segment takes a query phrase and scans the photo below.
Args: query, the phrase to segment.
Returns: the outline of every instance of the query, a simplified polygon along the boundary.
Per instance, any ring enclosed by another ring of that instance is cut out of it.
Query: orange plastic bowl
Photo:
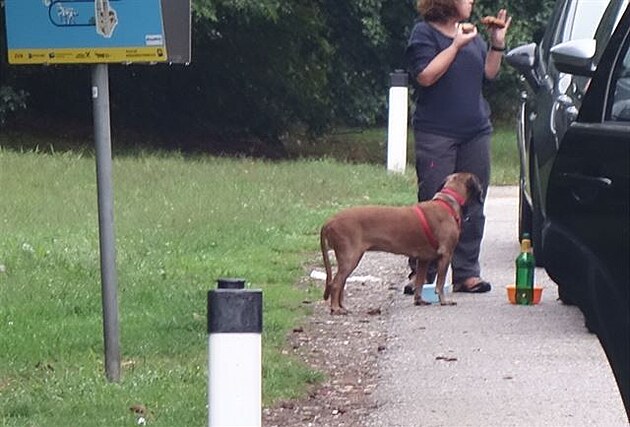
[[[533,304],[537,304],[541,302],[543,288],[535,285],[534,287],[533,300]],[[512,304],[516,304],[515,291],[515,285],[511,284],[506,287],[509,302]]]

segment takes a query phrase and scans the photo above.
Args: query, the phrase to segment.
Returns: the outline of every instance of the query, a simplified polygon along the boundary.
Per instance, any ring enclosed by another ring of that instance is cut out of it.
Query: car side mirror
[[[507,63],[516,69],[518,73],[522,75],[531,87],[535,91],[541,87],[541,82],[537,75],[534,67],[536,63],[536,55],[537,43],[531,43],[520,46],[513,49],[508,52],[505,57]]]
[[[551,49],[551,57],[557,70],[561,72],[581,76],[592,77],[595,70],[594,58],[596,50],[596,40],[592,39],[577,39],[558,44]]]

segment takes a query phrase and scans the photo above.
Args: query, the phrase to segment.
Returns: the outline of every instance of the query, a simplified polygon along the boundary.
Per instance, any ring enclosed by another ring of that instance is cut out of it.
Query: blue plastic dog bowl
[[[424,284],[422,291],[422,299],[427,302],[434,304],[439,302],[438,296],[435,291],[435,282],[430,284]],[[444,292],[445,296],[449,296],[452,292],[452,284],[445,283],[444,288]]]

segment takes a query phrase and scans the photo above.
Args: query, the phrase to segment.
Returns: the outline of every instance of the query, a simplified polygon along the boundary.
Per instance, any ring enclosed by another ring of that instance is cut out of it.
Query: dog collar
[[[423,230],[428,240],[430,245],[437,251],[439,246],[437,241],[435,238],[426,218],[426,217],[419,204],[415,204],[414,207],[414,211],[418,217],[420,221]]]
[[[455,191],[449,188],[444,188],[439,192],[450,196],[454,198],[457,203],[461,206],[463,206],[466,202],[465,198]]]

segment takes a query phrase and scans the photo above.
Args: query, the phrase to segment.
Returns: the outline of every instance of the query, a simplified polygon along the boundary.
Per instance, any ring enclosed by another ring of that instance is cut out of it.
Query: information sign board
[[[160,0],[5,0],[8,54],[10,64],[106,63],[135,62],[164,62],[168,60],[162,13]]]

